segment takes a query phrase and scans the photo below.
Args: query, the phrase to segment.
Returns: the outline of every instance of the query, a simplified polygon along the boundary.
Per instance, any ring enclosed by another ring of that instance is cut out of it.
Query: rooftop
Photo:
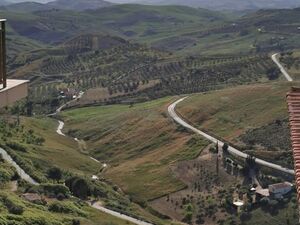
[[[22,80],[8,79],[7,82],[7,87],[3,89],[4,88],[0,89],[0,93],[3,92],[7,91],[25,83],[27,83],[30,81],[28,80]]]
[[[256,193],[261,195],[265,197],[266,197],[270,196],[269,189],[258,189],[257,188]]]
[[[289,187],[293,186],[291,185],[293,184],[286,182],[282,183],[279,183],[270,185],[268,186],[276,189],[280,189]]]

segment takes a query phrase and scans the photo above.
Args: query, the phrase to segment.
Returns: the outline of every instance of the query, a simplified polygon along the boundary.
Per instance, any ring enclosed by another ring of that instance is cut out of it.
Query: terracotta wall
[[[28,94],[28,83],[23,83],[11,88],[0,91],[0,108],[11,105],[17,101],[22,99],[26,97]]]

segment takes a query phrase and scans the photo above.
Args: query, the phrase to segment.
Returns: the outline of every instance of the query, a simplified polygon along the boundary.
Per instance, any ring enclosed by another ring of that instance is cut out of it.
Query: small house
[[[270,196],[274,198],[282,198],[283,196],[284,195],[288,193],[292,190],[292,186],[293,186],[291,183],[287,182],[282,182],[284,183],[280,183],[269,185],[268,189],[269,189]]]

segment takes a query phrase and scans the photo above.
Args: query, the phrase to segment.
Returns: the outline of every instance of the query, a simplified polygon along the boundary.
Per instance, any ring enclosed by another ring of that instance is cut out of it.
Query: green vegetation
[[[227,141],[239,146],[239,148],[245,150],[249,153],[255,154],[257,157],[264,158],[270,161],[281,162],[282,164],[291,166],[291,154],[289,140],[289,131],[286,124],[280,122],[288,117],[285,96],[292,85],[297,85],[297,83],[290,84],[286,83],[272,83],[270,84],[254,85],[225,89],[221,91],[211,92],[204,94],[193,95],[178,105],[178,112],[198,127],[211,133]]]
[[[65,171],[68,171],[80,174],[90,175],[95,174],[99,169],[101,167],[87,156],[81,153],[78,146],[75,141],[70,138],[65,138],[55,133],[58,123],[56,120],[44,117],[38,118],[34,118],[22,117],[20,118],[6,115],[2,118],[0,127],[3,141],[1,144],[19,164],[24,169],[38,181],[42,181],[46,180],[46,175],[49,169],[55,166]],[[36,141],[41,139],[45,142]]]
[[[35,113],[49,113],[82,90],[87,92],[85,99],[70,106],[98,104],[99,105],[124,102],[138,102],[169,95],[200,92],[223,88],[229,85],[244,84],[277,79],[280,74],[269,57],[268,52],[288,50],[297,47],[299,21],[295,19],[299,9],[289,10],[264,10],[241,17],[236,17],[201,9],[196,9],[180,6],[159,6],[117,5],[92,11],[79,12],[58,10],[45,10],[30,12],[10,9],[3,11],[3,16],[8,18],[9,36],[13,45],[23,37],[28,46],[17,53],[10,53],[9,62],[10,77],[32,79],[30,94],[26,107],[32,108]],[[277,19],[278,13],[285,15],[284,22]],[[135,44],[127,40],[133,40],[141,44]],[[162,52],[166,50],[172,52]]]
[[[264,210],[274,217],[273,221],[283,224],[295,224],[295,202],[284,199],[280,202],[270,201],[268,207],[251,208],[247,203],[240,218],[227,216],[232,212],[232,202],[235,189],[241,195],[247,195],[248,186],[240,186],[241,180],[222,171],[216,171],[215,150],[206,155],[201,155],[209,143],[198,135],[193,134],[175,123],[167,116],[167,106],[177,98],[168,96],[201,92],[190,97],[180,104],[177,109],[180,114],[194,125],[215,135],[251,154],[287,166],[292,163],[288,132],[285,94],[294,83],[282,83],[279,71],[270,58],[270,52],[284,51],[279,58],[295,79],[299,71],[299,52],[294,48],[299,48],[299,9],[263,10],[239,17],[212,11],[181,6],[161,6],[117,5],[110,7],[80,12],[41,8],[36,4],[29,3],[15,8],[0,8],[0,14],[8,19],[8,69],[10,78],[25,78],[31,80],[29,98],[1,114],[0,127],[0,144],[29,175],[42,184],[35,187],[18,180],[18,190],[10,181],[18,179],[15,169],[0,159],[0,180],[3,187],[0,196],[0,224],[90,225],[129,224],[90,208],[84,201],[91,198],[98,200],[106,207],[128,215],[150,221],[156,224],[171,224],[170,220],[165,216],[164,205],[184,222],[231,224],[240,223],[249,225],[263,221],[262,214]],[[67,104],[68,109],[57,116],[66,122],[65,133],[72,137],[58,135],[55,131],[58,125],[57,120],[39,115],[51,112],[77,96],[83,90],[86,95]],[[44,198],[31,202],[21,195],[30,192]],[[240,172],[237,165],[232,167],[233,172]],[[158,202],[167,197],[167,202]]]
[[[135,104],[132,108],[127,105],[118,105],[98,107],[90,107],[66,111],[62,114],[66,123],[67,133],[82,139],[87,143],[90,153],[99,160],[110,165],[109,169],[105,172],[104,176],[118,185],[136,201],[141,201],[152,199],[171,192],[181,189],[185,186],[173,176],[169,168],[175,161],[191,159],[197,156],[203,147],[208,143],[197,137],[190,137],[188,133],[179,129],[166,115],[166,106],[175,99],[170,97],[139,104]]]
[[[297,80],[299,79],[300,71],[300,54],[299,50],[295,50],[293,51],[281,53],[280,58],[279,58],[281,62],[285,67],[288,71],[291,76],[295,79]]]
[[[124,221],[98,211],[89,207],[83,202],[78,202],[75,200],[70,200],[62,202],[54,201],[49,203],[45,205],[40,205],[27,201],[21,197],[14,193],[7,191],[1,191],[0,196],[0,210],[1,214],[0,219],[1,224],[7,225],[9,224],[28,225],[26,224],[36,225],[40,224],[55,225],[66,225],[73,224],[74,218],[80,222],[76,224],[93,225],[103,225],[110,224],[119,225],[132,224]]]

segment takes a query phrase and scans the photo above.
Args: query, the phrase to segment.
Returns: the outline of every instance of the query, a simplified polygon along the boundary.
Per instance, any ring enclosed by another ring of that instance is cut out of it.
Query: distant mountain
[[[111,0],[112,2],[121,3],[136,3],[154,5],[183,5],[187,6],[204,8],[208,9],[217,10],[251,10],[264,9],[287,8],[295,8],[300,6],[300,0]]]
[[[105,0],[59,0],[53,1],[46,3],[41,3],[46,1],[20,1],[14,2],[12,1],[8,2],[5,0],[0,0],[0,7],[1,5],[3,10],[4,9],[12,11],[27,12],[41,11],[53,9],[67,10],[78,11],[82,11],[90,9],[96,9],[106,7],[113,5],[112,3],[104,1]]]
[[[51,9],[51,7],[46,4],[39,3],[35,2],[19,2],[21,3],[16,3],[12,4],[4,5],[1,7],[0,8],[2,10],[6,10],[20,12],[28,12],[41,11]]]
[[[102,0],[55,0],[57,1],[50,2],[45,5],[52,7],[53,8],[54,8],[66,10],[83,11],[89,9],[95,9],[100,8],[107,7],[112,5],[112,3]]]
[[[0,0],[0,6],[1,6],[9,4],[10,3],[4,0]]]

